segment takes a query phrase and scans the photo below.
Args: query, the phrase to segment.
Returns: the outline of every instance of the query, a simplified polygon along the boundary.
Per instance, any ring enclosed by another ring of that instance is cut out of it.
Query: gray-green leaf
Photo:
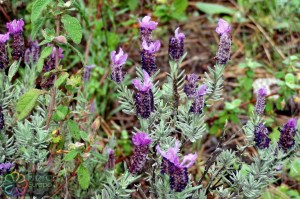
[[[81,42],[82,36],[82,28],[80,23],[77,18],[73,17],[69,15],[66,14],[62,16],[62,20],[61,20],[64,25],[64,28],[70,38],[77,44],[79,44]]]

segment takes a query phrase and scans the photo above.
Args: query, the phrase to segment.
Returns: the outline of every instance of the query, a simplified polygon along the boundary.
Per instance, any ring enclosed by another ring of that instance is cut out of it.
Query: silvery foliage
[[[182,142],[195,142],[200,141],[207,131],[205,120],[205,112],[198,115],[190,113],[190,108],[192,101],[187,98],[183,91],[185,76],[184,70],[180,70],[180,65],[186,55],[186,53],[178,62],[170,61],[170,71],[167,75],[167,79],[164,83],[155,80],[160,71],[158,70],[151,78],[153,85],[152,92],[153,90],[155,110],[148,119],[138,118],[140,123],[140,128],[134,127],[135,131],[141,131],[149,133],[153,141],[150,150],[153,153],[149,157],[153,163],[149,170],[145,179],[151,184],[150,192],[152,197],[159,198],[173,199],[178,198],[188,198],[188,197],[201,199],[206,198],[206,190],[202,189],[202,185],[192,186],[192,182],[191,178],[185,190],[181,192],[175,192],[170,189],[169,176],[161,173],[160,169],[161,159],[155,151],[155,146],[159,145],[164,149],[174,146],[176,139],[173,135],[176,134],[180,134]],[[223,84],[222,74],[225,66],[215,65],[213,69],[209,69],[209,73],[205,74],[205,78],[204,82],[208,87],[208,95],[207,100],[211,99],[216,101],[222,97]],[[120,95],[119,100],[123,112],[131,115],[135,115],[135,107],[133,95],[133,91],[129,89],[123,84],[117,86],[117,88]],[[143,79],[143,74],[141,68],[137,66],[136,73],[138,78]],[[174,101],[177,96],[179,103],[177,107]]]
[[[199,115],[190,114],[189,110],[191,103],[184,95],[182,89],[185,76],[184,71],[179,69],[182,59],[177,63],[170,61],[170,72],[167,77],[167,81],[161,85],[158,81],[154,82],[153,90],[155,103],[155,112],[147,119],[138,118],[140,122],[140,128],[134,127],[135,131],[141,131],[148,132],[153,140],[152,147],[150,147],[151,155],[149,155],[152,165],[147,173],[146,179],[150,184],[151,197],[171,199],[180,198],[205,198],[208,193],[219,196],[221,198],[255,198],[259,197],[267,186],[276,180],[276,174],[280,172],[280,167],[287,161],[299,154],[300,137],[298,133],[295,138],[296,142],[295,147],[286,154],[279,150],[276,143],[270,145],[269,149],[260,149],[255,146],[254,137],[254,130],[256,125],[264,122],[262,117],[254,113],[250,117],[248,122],[241,129],[245,135],[245,146],[238,146],[236,151],[227,149],[227,144],[230,140],[219,144],[214,153],[207,163],[208,184],[202,187],[201,183],[193,187],[191,179],[184,191],[178,193],[171,191],[169,181],[169,175],[161,174],[160,169],[161,160],[155,152],[155,146],[160,145],[164,150],[174,145],[176,138],[172,135],[177,134],[181,134],[181,142],[195,142],[200,141],[207,131],[205,121],[205,112]],[[206,103],[211,107],[210,101],[216,101],[222,99],[223,83],[223,79],[222,75],[226,65],[216,64],[213,68],[209,68],[208,73],[205,73],[204,83],[208,86],[208,92],[205,99]],[[120,95],[120,101],[123,112],[131,115],[135,115],[135,109],[133,96],[133,92],[123,84],[118,87]],[[178,95],[180,104],[178,107],[174,107],[174,86]],[[247,154],[247,147],[255,147],[258,153],[254,155]],[[137,76],[142,79],[143,77],[141,69],[137,67]],[[152,81],[155,80],[159,71],[152,76]],[[250,162],[244,162],[250,158]]]

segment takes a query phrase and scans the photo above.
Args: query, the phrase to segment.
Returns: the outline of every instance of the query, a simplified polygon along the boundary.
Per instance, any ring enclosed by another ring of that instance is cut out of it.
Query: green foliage
[[[34,24],[38,19],[39,21],[39,19],[42,14],[43,10],[45,10],[48,4],[51,3],[51,0],[35,0],[35,2],[33,4],[31,14],[31,20]]]
[[[53,46],[46,46],[42,51],[37,64],[37,68],[38,72],[41,72],[43,68],[44,62],[45,59],[49,57],[52,52],[53,48]]]
[[[71,40],[77,44],[79,44],[81,42],[82,36],[82,28],[80,23],[77,18],[73,17],[69,15],[66,14],[62,16],[62,22],[64,26],[64,28],[67,34],[71,39]]]
[[[77,170],[77,172],[78,180],[79,184],[83,190],[85,190],[89,187],[90,181],[90,173],[88,169],[89,168],[87,168],[82,164],[81,163]]]
[[[222,5],[211,3],[198,2],[195,4],[198,9],[205,13],[210,15],[219,14],[226,14],[233,15],[237,11],[233,9]]]
[[[18,120],[22,120],[28,116],[35,106],[36,104],[36,102],[39,96],[46,93],[45,91],[36,89],[31,89],[23,95],[21,96],[16,106],[17,116]]]

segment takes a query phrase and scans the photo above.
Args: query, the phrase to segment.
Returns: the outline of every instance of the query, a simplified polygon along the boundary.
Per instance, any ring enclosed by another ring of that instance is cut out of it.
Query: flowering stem
[[[53,82],[53,86],[51,94],[50,103],[48,111],[46,125],[46,129],[48,129],[50,124],[50,123],[54,108],[56,99],[56,87],[54,85],[57,79],[57,75],[55,74],[54,80]],[[59,36],[60,32],[60,19],[59,14],[56,18],[56,36]],[[59,50],[56,50],[55,63],[55,69],[58,69],[59,63]]]

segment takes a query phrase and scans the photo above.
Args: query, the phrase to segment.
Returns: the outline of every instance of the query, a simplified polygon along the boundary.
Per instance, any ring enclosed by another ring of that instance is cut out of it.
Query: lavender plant
[[[155,60],[161,46],[161,41],[153,39],[152,32],[157,29],[158,23],[146,16],[139,20],[140,30],[140,45],[141,65],[136,68],[136,76],[129,87],[125,82],[127,74],[124,66],[129,56],[122,48],[110,53],[112,73],[109,78],[115,82],[122,111],[127,114],[136,116],[140,124],[133,127],[132,138],[133,152],[128,161],[122,163],[124,173],[118,176],[116,172],[116,164],[117,160],[116,139],[113,133],[105,137],[98,133],[103,121],[102,117],[95,114],[94,101],[90,100],[87,92],[92,70],[98,66],[84,58],[77,46],[81,41],[83,36],[82,25],[74,15],[82,12],[76,1],[61,1],[35,0],[32,6],[31,22],[32,26],[31,36],[25,51],[26,40],[23,34],[25,23],[23,19],[16,19],[6,24],[8,33],[0,34],[0,96],[0,197],[23,197],[25,193],[32,197],[75,198],[130,198],[137,192],[144,198],[206,198],[209,194],[223,198],[256,198],[260,196],[263,189],[276,180],[281,166],[299,153],[300,138],[296,126],[297,121],[294,117],[286,122],[280,130],[280,137],[277,143],[270,141],[268,128],[263,117],[266,100],[266,93],[263,87],[258,91],[256,106],[247,123],[240,129],[245,135],[245,145],[231,149],[228,144],[238,132],[227,132],[225,125],[219,144],[204,165],[205,169],[201,175],[191,175],[189,168],[198,167],[197,161],[199,153],[186,148],[193,143],[200,143],[207,132],[208,109],[218,100],[222,99],[223,81],[223,73],[229,61],[232,41],[230,24],[220,18],[216,31],[220,38],[219,48],[215,56],[216,64],[208,70],[201,82],[198,74],[186,74],[180,67],[187,54],[184,50],[185,34],[177,27],[169,41],[169,70],[166,81],[160,82],[156,80],[161,71]],[[51,173],[53,188],[41,194],[35,186],[35,181],[28,183],[24,174],[29,173],[34,176],[40,172]],[[69,52],[81,60],[82,68],[76,73],[71,73],[64,62]],[[19,190],[17,180],[7,181],[18,172],[22,178],[22,189]],[[249,147],[254,147],[257,153],[248,154]]]
[[[197,152],[186,155],[181,158],[180,148],[192,142],[201,142],[201,138],[207,133],[206,124],[206,107],[212,106],[214,101],[220,100],[222,96],[223,84],[222,76],[226,63],[230,60],[231,42],[231,27],[229,23],[220,18],[216,31],[220,37],[219,48],[215,58],[217,64],[206,73],[203,81],[199,84],[199,76],[195,74],[184,75],[184,70],[180,70],[180,65],[186,55],[184,51],[184,43],[185,35],[179,32],[179,27],[175,31],[175,37],[170,37],[169,44],[170,71],[166,82],[161,85],[155,80],[160,70],[156,65],[155,53],[159,50],[160,44],[159,40],[153,41],[151,33],[157,26],[157,22],[151,21],[150,17],[146,16],[140,22],[141,60],[141,66],[136,68],[137,78],[132,81],[136,91],[127,88],[122,81],[118,81],[114,76],[119,71],[112,65],[112,78],[117,84],[118,91],[120,95],[119,100],[124,113],[137,116],[140,123],[139,127],[134,127],[133,143],[136,149],[128,164],[130,172],[136,176],[140,175],[149,183],[149,190],[143,190],[140,186],[136,189],[145,198],[205,198],[208,194],[217,195],[221,198],[257,198],[268,185],[273,182],[280,171],[279,167],[285,162],[299,154],[299,135],[296,128],[296,119],[290,119],[280,131],[280,138],[278,143],[271,143],[268,129],[264,123],[263,117],[266,99],[266,92],[264,88],[259,89],[255,109],[246,125],[241,128],[245,134],[245,145],[239,147],[235,150],[228,149],[228,144],[238,132],[233,132],[229,140],[225,139],[227,132],[224,126],[223,135],[217,147],[205,164],[205,170],[200,179],[193,179],[187,169],[193,166],[197,158]],[[249,147],[256,147],[257,154],[252,155],[245,161],[245,156]],[[121,72],[122,79],[124,78],[124,72]],[[113,193],[109,198],[115,198]],[[113,64],[116,59],[112,57]],[[205,178],[207,184],[203,183]]]

